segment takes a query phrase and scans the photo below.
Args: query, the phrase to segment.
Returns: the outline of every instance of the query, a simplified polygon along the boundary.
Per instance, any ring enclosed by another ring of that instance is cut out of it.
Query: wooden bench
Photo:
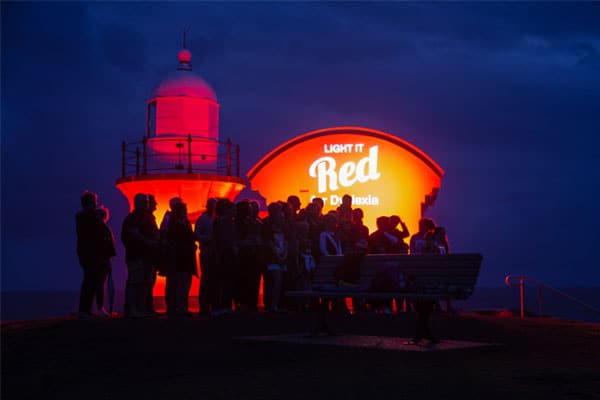
[[[464,300],[471,296],[474,290],[482,260],[482,254],[467,253],[463,254],[435,255],[377,254],[364,255],[359,260],[360,277],[354,286],[340,286],[336,273],[339,265],[349,262],[342,256],[323,256],[313,274],[310,290],[287,291],[285,295],[293,297],[316,298],[327,299],[338,298],[386,299],[399,298],[411,300],[417,304],[430,304],[442,300]],[[382,275],[391,274],[399,278],[394,286],[394,291],[379,291],[373,285],[374,279],[381,281]],[[421,324],[427,324],[417,329],[429,329],[429,312],[421,307],[416,310]],[[325,307],[321,307],[321,312],[316,329],[317,333],[322,330],[329,331],[325,315]]]

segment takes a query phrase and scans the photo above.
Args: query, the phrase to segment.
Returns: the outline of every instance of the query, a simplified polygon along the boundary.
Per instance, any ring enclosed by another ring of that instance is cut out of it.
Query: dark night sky
[[[600,245],[600,218],[597,209],[600,183],[600,3],[367,3],[65,3],[2,3],[1,72],[2,290],[77,289],[82,277],[75,253],[74,217],[83,189],[95,190],[112,213],[111,225],[117,233],[129,206],[114,184],[120,173],[120,142],[141,139],[145,122],[145,103],[155,85],[176,66],[183,27],[188,27],[194,69],[215,88],[220,105],[220,136],[241,144],[242,171],[246,171],[273,147],[310,130],[343,125],[358,125],[393,133],[422,149],[446,170],[438,202],[428,215],[447,228],[454,252],[475,251],[485,254],[479,285],[501,285],[506,273],[528,275],[554,285],[600,285],[600,268],[596,260]],[[114,262],[120,288],[124,283],[123,248]]]

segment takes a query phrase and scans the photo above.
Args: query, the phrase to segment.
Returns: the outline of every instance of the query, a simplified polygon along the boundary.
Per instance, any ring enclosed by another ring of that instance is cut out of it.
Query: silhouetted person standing
[[[352,197],[346,193],[342,198],[342,204],[337,207],[338,219],[340,223],[345,222],[352,222]]]
[[[153,289],[156,282],[157,274],[159,266],[158,263],[162,262],[162,255],[160,255],[154,259],[151,268],[149,282],[146,292],[146,310],[148,314],[157,315],[157,314],[154,308],[154,302]],[[148,194],[149,209],[148,209],[150,228],[153,232],[154,237],[158,240],[160,236],[156,222],[156,218],[154,214],[157,208],[157,203],[154,195]]]
[[[324,228],[319,206],[318,202],[313,201],[306,206],[304,214],[306,222],[308,225],[308,239],[310,242],[311,253],[314,258],[316,263],[318,264],[321,252],[320,249],[320,235]]]
[[[217,260],[216,245],[213,234],[213,225],[215,217],[215,207],[217,200],[214,198],[208,198],[206,205],[206,211],[200,215],[195,224],[195,229],[194,233],[196,241],[199,243],[200,251],[200,273],[199,298],[200,314],[206,316],[210,315],[210,310],[217,310],[217,291],[216,264]]]
[[[93,317],[91,310],[95,293],[99,290],[103,290],[103,284],[107,274],[110,263],[110,258],[115,255],[114,250],[114,246],[111,247],[109,241],[111,237],[110,231],[104,223],[98,216],[96,212],[97,202],[97,196],[94,192],[85,191],[81,197],[81,201],[82,209],[76,215],[77,249],[78,258],[84,273],[80,296],[78,317],[81,319],[89,319]]]
[[[281,205],[286,216],[287,225],[288,247],[288,256],[286,262],[287,269],[286,280],[284,284],[285,289],[293,290],[298,289],[302,276],[302,272],[300,268],[300,242],[298,238],[298,212],[300,209],[301,203],[298,196],[292,195],[287,198],[287,203]],[[289,303],[291,299],[289,298],[284,298],[283,300]]]
[[[361,208],[356,208],[352,210],[352,222],[351,233],[352,241],[354,249],[363,249],[367,248],[368,241],[369,237],[369,228],[363,223],[364,213]]]
[[[425,254],[427,251],[427,239],[428,232],[435,230],[435,225],[431,219],[421,218],[418,223],[419,231],[411,237],[410,242],[410,254],[413,255]]]
[[[368,240],[368,252],[374,254],[396,253],[396,247],[397,239],[390,233],[391,227],[390,217],[385,216],[381,216],[376,219],[377,230],[370,234]]]
[[[217,280],[218,308],[212,311],[212,315],[217,315],[228,314],[232,312],[232,303],[234,294],[234,290],[238,271],[238,258],[237,231],[235,221],[235,204],[226,198],[218,199],[215,207],[216,213],[216,217],[213,226],[213,233],[215,240],[217,260],[217,270],[216,274]]]
[[[141,318],[146,316],[146,301],[147,289],[150,283],[150,278],[153,264],[159,252],[159,244],[154,230],[155,224],[149,213],[149,203],[147,195],[139,193],[134,196],[134,210],[125,218],[122,228],[121,238],[126,250],[126,261],[128,274],[126,283],[125,302],[125,316],[132,318]]]
[[[285,231],[285,216],[280,203],[275,202],[269,204],[268,209],[269,214],[263,225],[263,238],[266,248],[266,255],[267,269],[270,273],[272,278],[271,280],[272,284],[270,288],[271,293],[269,297],[269,309],[276,312],[285,310],[279,310],[279,304],[284,276],[287,270],[286,264],[288,248],[288,241]]]
[[[324,230],[321,232],[319,240],[320,246],[320,252],[321,256],[334,255],[343,255],[343,251],[341,243],[337,233],[337,220],[334,214],[327,214],[324,218]]]
[[[193,231],[188,220],[187,211],[187,207],[185,203],[180,202],[173,206],[168,227],[165,236],[169,250],[167,259],[168,269],[166,277],[165,294],[165,298],[167,309],[167,315],[172,316],[189,316],[188,303],[188,298],[193,274],[197,276],[196,253],[196,245]]]
[[[390,222],[390,229],[389,233],[396,239],[395,244],[395,253],[408,254],[409,250],[409,245],[404,242],[404,239],[410,236],[410,233],[405,222],[402,221],[400,217],[396,215],[392,215],[389,220]],[[398,225],[400,225],[402,229],[398,229]]]
[[[165,235],[163,234],[168,230],[172,213],[173,209],[174,208],[176,204],[183,203],[183,200],[179,197],[174,197],[169,200],[169,205],[170,209],[166,211],[164,215],[160,225],[160,229],[161,235]]]
[[[97,309],[100,316],[109,317],[112,315],[104,307],[104,287],[106,280],[112,270],[110,257],[116,256],[114,237],[112,230],[108,225],[108,221],[110,217],[110,213],[108,209],[101,205],[96,210],[96,214],[104,224],[105,228],[103,243],[104,250],[107,255],[112,255],[106,259],[102,268],[101,284],[97,287],[95,295],[97,303]],[[108,308],[112,313],[112,305]]]
[[[258,203],[247,200],[242,200],[236,204],[236,226],[238,238],[239,254],[238,298],[239,302],[240,310],[252,311],[256,311],[257,307],[259,292],[260,280],[263,268],[263,258],[262,223],[258,218]]]
[[[433,230],[429,232],[425,235],[426,245],[426,249],[427,253],[434,254],[438,254],[445,255],[450,253],[448,239],[446,233],[446,229],[440,226],[436,226]]]

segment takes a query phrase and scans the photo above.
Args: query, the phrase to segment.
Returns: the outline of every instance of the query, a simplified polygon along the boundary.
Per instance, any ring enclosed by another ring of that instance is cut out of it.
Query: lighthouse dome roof
[[[191,62],[191,52],[184,48],[178,53],[179,67],[169,75],[155,87],[152,93],[152,98],[161,97],[183,96],[208,99],[216,102],[217,98],[215,93],[211,86],[198,75],[192,71]]]

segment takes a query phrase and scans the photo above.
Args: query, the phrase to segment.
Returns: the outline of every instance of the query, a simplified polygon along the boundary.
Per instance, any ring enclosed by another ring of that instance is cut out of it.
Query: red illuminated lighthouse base
[[[207,174],[156,174],[154,175],[138,175],[124,177],[117,179],[117,187],[127,198],[131,209],[133,209],[133,199],[136,193],[153,194],[157,202],[157,208],[155,215],[159,224],[169,207],[169,200],[174,197],[179,197],[187,204],[189,221],[193,224],[197,218],[205,209],[207,199],[212,197],[219,198],[229,198],[232,202],[245,187],[245,181],[239,177]]]
[[[232,201],[245,187],[244,180],[238,177],[207,174],[194,174],[183,173],[175,174],[137,175],[124,177],[117,179],[117,187],[128,199],[131,211],[133,208],[133,198],[138,193],[152,194],[157,200],[157,209],[154,214],[159,225],[165,213],[169,208],[169,200],[174,197],[179,197],[188,205],[188,218],[193,225],[197,218],[205,209],[207,198],[227,198]],[[158,277],[153,293],[156,296],[164,296],[164,278]],[[198,279],[193,279],[190,293],[198,293]]]

